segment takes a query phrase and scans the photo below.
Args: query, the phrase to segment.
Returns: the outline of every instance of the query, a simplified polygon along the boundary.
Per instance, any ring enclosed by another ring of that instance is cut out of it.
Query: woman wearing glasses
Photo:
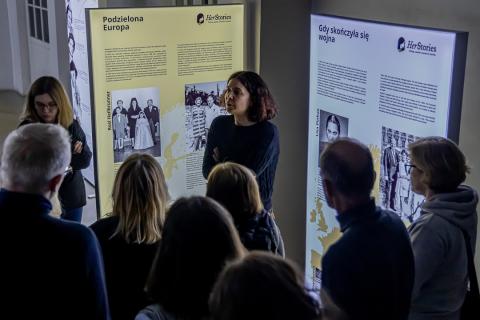
[[[467,291],[468,273],[468,254],[469,248],[473,258],[476,238],[477,222],[476,208],[478,201],[477,192],[463,183],[469,170],[465,157],[456,144],[449,140],[441,137],[429,137],[418,140],[408,145],[411,159],[410,167],[411,185],[413,192],[423,195],[425,200],[421,207],[420,217],[408,228],[411,239],[415,260],[415,280],[412,296],[412,302],[409,319],[460,319],[460,310]]]
[[[81,169],[86,169],[89,165],[91,160],[92,154],[86,142],[85,134],[77,121],[73,117],[73,112],[71,104],[63,86],[55,77],[45,76],[37,79],[31,86],[26,98],[24,110],[21,116],[21,121],[20,126],[32,123],[52,123],[60,125],[69,131],[71,138],[71,143],[72,159],[69,167],[66,171],[64,180],[59,191],[59,196],[62,209],[61,218],[73,221],[80,222],[82,217],[83,207],[86,203],[86,193]]]

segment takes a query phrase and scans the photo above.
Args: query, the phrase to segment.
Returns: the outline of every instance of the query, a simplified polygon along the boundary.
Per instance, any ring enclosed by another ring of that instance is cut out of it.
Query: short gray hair
[[[14,187],[16,190],[29,193],[38,193],[45,189],[48,182],[57,175],[63,174],[71,159],[71,147],[69,134],[64,128],[59,125],[34,123],[23,126],[10,133],[7,137],[4,144],[0,168],[0,174],[3,185],[8,188]]]

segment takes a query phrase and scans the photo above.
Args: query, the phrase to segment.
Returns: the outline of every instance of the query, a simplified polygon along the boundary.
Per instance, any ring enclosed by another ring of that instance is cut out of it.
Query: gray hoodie
[[[476,208],[478,200],[478,194],[471,188],[462,184],[455,192],[435,194],[431,199],[423,202],[421,215],[408,229],[411,238],[415,261],[415,281],[412,296],[412,302],[409,320],[426,319],[459,319],[459,312],[465,296],[467,285],[467,255],[464,237],[462,230],[466,231],[470,237],[471,247],[475,250],[477,223],[477,215]]]

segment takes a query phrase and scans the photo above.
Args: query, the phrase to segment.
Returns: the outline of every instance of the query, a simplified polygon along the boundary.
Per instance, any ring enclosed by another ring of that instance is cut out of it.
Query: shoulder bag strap
[[[464,237],[466,247],[468,263],[468,268],[469,282],[470,288],[468,289],[478,297],[480,298],[480,293],[478,285],[476,272],[474,264],[473,251],[471,247],[470,237],[469,236],[465,230],[461,229],[462,232]]]

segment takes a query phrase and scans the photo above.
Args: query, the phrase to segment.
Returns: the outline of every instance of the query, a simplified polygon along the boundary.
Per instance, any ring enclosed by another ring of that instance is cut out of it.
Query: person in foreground
[[[204,197],[179,198],[171,207],[168,212],[160,244],[146,286],[147,293],[153,303],[139,312],[135,320],[205,319],[209,318],[208,299],[212,288],[219,274],[227,263],[242,256],[245,250],[241,243],[230,216],[228,212],[215,201]]]
[[[465,157],[456,144],[449,140],[441,137],[428,137],[417,140],[409,145],[409,149],[411,160],[411,183],[413,191],[424,196],[425,200],[421,207],[420,217],[410,225],[409,229],[415,260],[415,281],[413,293],[411,310],[409,319],[460,319],[460,310],[467,291],[468,276],[467,271],[467,242],[473,255],[476,241],[477,219],[476,207],[478,202],[477,192],[470,187],[462,185],[469,170]]]
[[[31,123],[47,123],[58,124],[68,130],[71,140],[71,161],[68,165],[70,170],[65,176],[59,191],[59,198],[62,209],[62,218],[68,220],[80,222],[82,218],[83,208],[86,204],[86,194],[85,187],[81,170],[88,167],[92,157],[92,153],[86,142],[86,137],[78,121],[74,119],[72,107],[66,92],[62,85],[55,77],[45,76],[37,79],[32,84],[26,98],[25,108],[21,117],[20,126]]]
[[[2,314],[16,314],[19,319],[110,319],[104,277],[102,259],[96,238],[92,231],[80,224],[62,220],[48,215],[52,208],[51,200],[58,190],[62,182],[65,170],[71,160],[70,141],[68,132],[60,126],[51,124],[29,124],[21,127],[9,134],[5,141],[0,168],[0,178],[3,187],[0,192],[0,211],[2,215],[2,230],[0,238],[2,257],[2,275],[0,280]]]
[[[272,198],[274,179],[279,156],[279,135],[277,127],[270,120],[277,115],[277,108],[272,96],[266,84],[258,74],[250,71],[240,71],[232,74],[228,79],[227,88],[220,98],[222,104],[231,115],[220,116],[214,119],[210,127],[208,134],[203,163],[203,175],[207,179],[210,172],[216,164],[228,161],[241,164],[254,171],[259,187],[264,208],[268,211],[272,210]]]
[[[414,266],[413,255],[407,231],[402,221],[392,212],[383,210],[376,206],[371,194],[376,175],[373,166],[372,155],[367,147],[354,139],[340,138],[328,145],[321,154],[320,165],[322,181],[328,205],[337,211],[337,219],[343,234],[341,238],[329,248],[322,260],[322,300],[325,305],[325,314],[328,318],[369,319],[407,319],[408,315],[414,278]]]
[[[232,162],[224,162],[215,166],[208,176],[207,189],[206,195],[222,204],[231,214],[243,245],[249,250],[265,250],[284,257],[284,244],[278,227],[269,213],[264,208],[260,196],[258,185],[252,171],[246,167]]]
[[[213,289],[210,299],[210,307],[212,314],[212,320],[241,320],[245,319],[254,320],[309,320],[320,319],[320,311],[318,302],[305,290],[303,277],[297,267],[289,261],[265,252],[252,252],[242,259],[227,266],[219,277]]]
[[[134,153],[123,162],[118,171],[115,179],[112,194],[113,208],[111,216],[97,221],[91,227],[99,240],[103,254],[110,309],[113,319],[133,319],[139,310],[148,304],[146,295],[143,289],[159,243],[165,219],[165,213],[168,200],[168,192],[162,169],[154,157],[148,154]]]

